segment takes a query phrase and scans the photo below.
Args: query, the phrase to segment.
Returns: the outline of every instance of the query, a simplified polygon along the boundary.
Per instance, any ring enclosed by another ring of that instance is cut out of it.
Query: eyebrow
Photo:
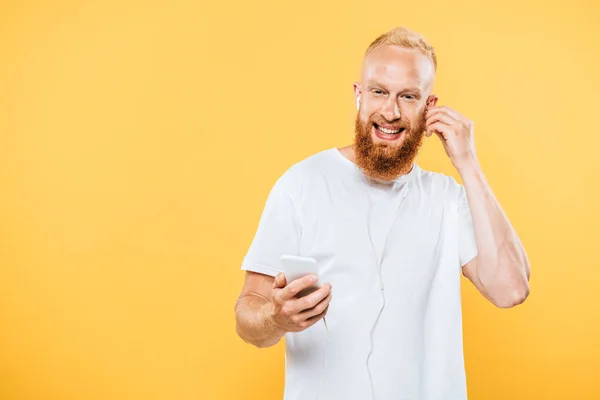
[[[385,85],[375,81],[367,81],[367,88],[370,89],[374,87],[378,87],[385,88]],[[416,87],[410,87],[408,88],[403,89],[399,92],[403,93],[406,92],[415,92],[419,94],[421,94],[421,92],[420,88]]]

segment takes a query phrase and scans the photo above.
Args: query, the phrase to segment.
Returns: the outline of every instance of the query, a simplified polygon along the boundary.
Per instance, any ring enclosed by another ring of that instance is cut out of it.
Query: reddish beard
[[[372,116],[366,123],[361,122],[358,112],[355,124],[355,141],[354,146],[355,162],[363,171],[367,177],[380,181],[392,181],[409,172],[416,158],[424,140],[424,133],[426,121],[424,113],[418,118],[416,125],[412,126],[410,122],[403,118],[399,124],[394,124],[395,128],[404,127],[400,144],[380,142],[374,143],[372,135],[373,123],[387,124],[381,116],[376,117]]]

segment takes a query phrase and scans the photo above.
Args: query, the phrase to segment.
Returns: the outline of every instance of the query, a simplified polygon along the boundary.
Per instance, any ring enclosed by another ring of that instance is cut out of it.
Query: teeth
[[[380,126],[378,126],[378,129],[383,132],[387,134],[396,134],[400,132],[400,129],[396,130],[391,130],[384,128]]]

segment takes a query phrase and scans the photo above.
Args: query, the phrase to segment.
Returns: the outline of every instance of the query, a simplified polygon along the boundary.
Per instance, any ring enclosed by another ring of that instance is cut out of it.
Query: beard
[[[376,181],[390,182],[409,172],[413,163],[416,158],[425,138],[425,132],[426,118],[424,112],[419,116],[415,125],[411,125],[410,121],[404,118],[393,124],[394,128],[404,128],[399,144],[395,142],[386,142],[382,140],[375,144],[373,138],[373,123],[380,124],[388,124],[384,118],[379,115],[370,117],[367,122],[362,122],[360,118],[360,112],[357,112],[355,127],[355,141],[353,145],[356,165],[361,168],[366,176]]]

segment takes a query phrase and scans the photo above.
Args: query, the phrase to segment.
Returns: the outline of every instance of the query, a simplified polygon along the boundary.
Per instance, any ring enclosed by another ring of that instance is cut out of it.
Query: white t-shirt
[[[415,163],[411,171],[390,185],[369,182],[362,171],[334,147],[317,153],[293,165],[275,183],[267,199],[255,236],[243,261],[242,269],[274,276],[281,271],[280,256],[286,254],[312,257],[317,260],[320,281],[332,283],[332,298],[326,318],[302,332],[285,334],[286,364],[284,400],[424,400],[463,400],[467,398],[463,353],[460,284],[461,267],[478,254],[465,189],[450,176],[423,170]]]

